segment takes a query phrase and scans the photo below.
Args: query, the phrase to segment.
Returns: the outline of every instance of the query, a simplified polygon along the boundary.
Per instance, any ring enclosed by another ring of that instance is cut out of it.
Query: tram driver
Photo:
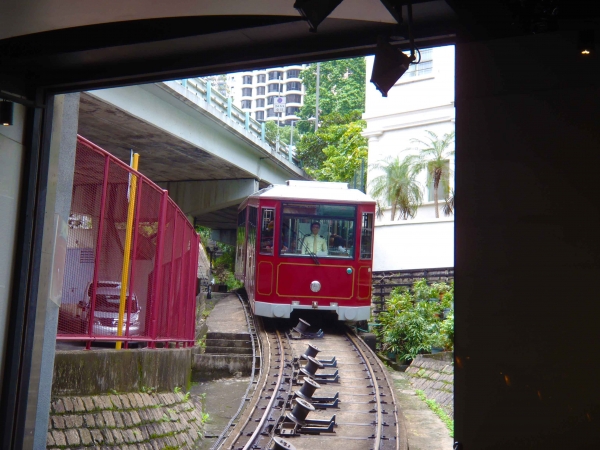
[[[320,222],[313,222],[311,225],[311,235],[305,236],[301,247],[301,254],[309,254],[311,253],[319,256],[323,255],[327,255],[328,248],[327,243],[325,239],[319,235],[320,229]]]

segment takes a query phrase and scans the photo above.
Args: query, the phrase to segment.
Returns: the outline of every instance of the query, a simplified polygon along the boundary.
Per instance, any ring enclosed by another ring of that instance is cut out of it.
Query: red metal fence
[[[93,341],[124,341],[126,346],[131,342],[148,342],[149,347],[156,347],[156,343],[192,345],[194,341],[196,284],[199,238],[192,225],[163,189],[110,154],[78,135],[66,262],[57,338],[64,341],[86,341],[88,349]],[[129,277],[122,328],[119,334],[118,320],[129,202],[133,177],[137,177],[134,199],[133,231],[131,237],[130,261],[128,265]]]

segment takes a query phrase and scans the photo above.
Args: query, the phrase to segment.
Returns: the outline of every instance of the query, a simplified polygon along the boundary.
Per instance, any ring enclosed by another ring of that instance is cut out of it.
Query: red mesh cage
[[[170,341],[192,345],[194,338],[195,308],[195,294],[198,236],[190,223],[164,190],[108,153],[78,136],[63,294],[59,317],[57,340],[87,340],[88,349],[92,341],[147,341],[151,347]],[[129,265],[122,267],[127,246],[127,223],[131,198],[135,198],[131,219],[131,235],[129,245]],[[124,312],[121,329],[118,322],[122,289],[125,293]],[[121,289],[124,273],[127,279],[127,288]]]

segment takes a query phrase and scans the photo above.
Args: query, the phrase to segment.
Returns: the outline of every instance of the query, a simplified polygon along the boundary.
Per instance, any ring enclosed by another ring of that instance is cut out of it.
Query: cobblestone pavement
[[[417,357],[405,372],[412,377],[412,383],[415,389],[423,390],[427,398],[435,400],[448,414],[452,419],[454,414],[453,407],[453,387],[454,369],[452,364],[444,361]]]
[[[186,396],[180,393],[129,393],[125,394],[54,398],[51,405],[47,438],[47,448],[52,450],[65,449],[95,448],[127,450],[190,449],[195,447],[201,439],[203,430],[202,413]]]

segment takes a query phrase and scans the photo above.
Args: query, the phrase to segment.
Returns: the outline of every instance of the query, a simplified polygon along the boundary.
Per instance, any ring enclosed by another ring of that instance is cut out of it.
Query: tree
[[[373,179],[370,184],[371,190],[371,195],[384,201],[391,205],[391,221],[395,220],[397,212],[401,219],[405,220],[416,216],[417,210],[422,202],[422,195],[420,183],[416,182],[417,171],[414,171],[407,157],[400,161],[399,155],[394,158],[389,157],[378,163],[372,165],[372,169],[383,170],[383,174]]]
[[[455,136],[455,132],[447,133],[440,139],[434,131],[425,130],[428,136],[426,141],[411,138],[411,142],[419,145],[414,149],[419,150],[419,155],[411,155],[406,158],[407,162],[412,165],[415,171],[419,172],[426,169],[428,176],[428,182],[433,180],[434,200],[436,218],[439,218],[438,195],[438,189],[441,181],[447,192],[449,189],[449,181],[450,175],[449,160],[456,154],[454,149],[450,150],[450,146],[454,142]]]
[[[307,173],[318,180],[326,181],[351,182],[356,172],[360,169],[361,161],[367,158],[367,139],[361,134],[367,124],[362,120],[360,111],[353,111],[347,114],[334,113],[323,116],[323,120],[317,132],[304,135],[298,144],[296,154]]]
[[[364,57],[329,61],[320,63],[319,114],[320,118],[335,112],[344,115],[356,110],[363,112],[365,108],[365,91],[366,63]],[[299,116],[304,119],[315,117],[316,93],[316,71],[317,63],[312,63],[300,73],[305,89],[304,104],[299,112]],[[302,122],[298,125],[303,132],[309,131],[315,125],[307,122]]]
[[[265,136],[267,141],[274,143],[276,142],[278,129],[279,127],[279,132],[280,144],[289,145],[290,141],[291,130],[291,126],[282,126],[278,127],[276,121],[265,121]],[[296,126],[293,130],[293,144],[297,145],[301,137]]]

